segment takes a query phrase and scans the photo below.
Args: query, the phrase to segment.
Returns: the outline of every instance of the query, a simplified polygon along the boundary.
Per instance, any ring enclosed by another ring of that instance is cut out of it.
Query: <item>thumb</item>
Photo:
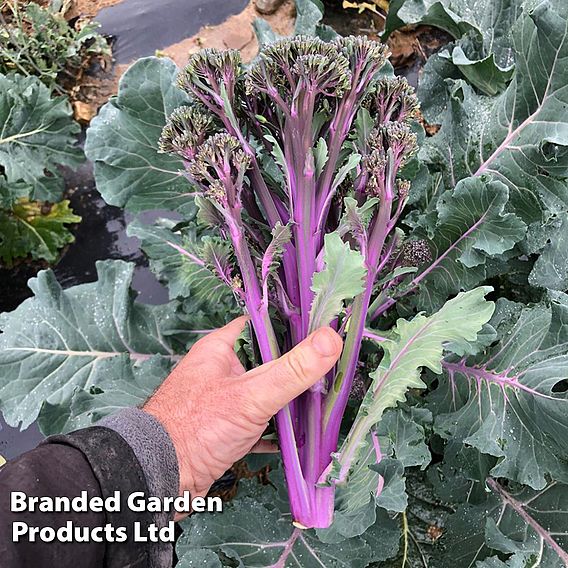
[[[287,353],[278,359],[265,364],[246,373],[243,378],[246,382],[242,384],[247,390],[253,402],[253,406],[260,409],[269,418],[323,377],[333,366],[339,358],[342,348],[342,341],[339,335],[330,327],[323,327],[313,333]]]

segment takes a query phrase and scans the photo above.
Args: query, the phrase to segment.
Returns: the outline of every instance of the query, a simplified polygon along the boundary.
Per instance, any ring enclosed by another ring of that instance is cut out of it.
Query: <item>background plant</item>
[[[461,290],[491,283],[497,310],[478,338],[447,349],[439,374],[424,372],[425,392],[411,391],[408,401],[385,413],[375,430],[382,456],[378,464],[374,448],[351,474],[351,482],[337,494],[335,520],[330,530],[300,531],[291,526],[281,469],[275,463],[268,486],[242,481],[238,496],[221,515],[193,516],[186,521],[178,549],[181,565],[309,566],[541,566],[559,568],[567,563],[567,414],[568,300],[566,294],[566,114],[567,8],[561,0],[515,4],[517,17],[505,25],[514,68],[499,94],[487,94],[441,53],[428,61],[418,92],[427,119],[442,124],[438,135],[421,140],[419,157],[402,174],[413,181],[403,228],[411,240],[422,239],[443,268],[426,273],[415,292],[396,299],[394,314],[370,324],[363,351],[370,368],[382,364],[381,335],[399,315],[409,320],[421,309],[429,316]],[[0,387],[0,402],[9,423],[27,425],[37,416],[46,433],[84,425],[116,408],[141,401],[163,377],[193,336],[186,331],[206,327],[238,309],[229,293],[215,287],[216,303],[208,301],[207,288],[199,286],[205,269],[175,247],[200,257],[208,230],[197,226],[181,159],[157,153],[157,142],[168,115],[189,99],[174,86],[177,70],[170,61],[148,58],[138,61],[125,75],[117,97],[104,107],[88,133],[87,154],[94,162],[98,185],[106,200],[134,212],[165,205],[182,218],[181,222],[162,220],[154,226],[132,225],[160,278],[169,285],[172,302],[157,309],[137,303],[129,289],[133,266],[118,261],[99,264],[99,282],[62,290],[50,272],[42,272],[32,284],[36,296],[0,319],[0,358],[5,378]],[[317,6],[307,3],[300,6],[300,33],[322,33]],[[434,7],[462,20],[472,17],[469,3],[440,2]],[[476,27],[502,24],[499,14],[476,23]],[[275,39],[262,24],[257,27],[266,41]],[[253,348],[245,337],[240,348],[250,356]],[[360,406],[354,395],[349,407],[353,412]],[[402,275],[412,281],[424,272]]]
[[[73,237],[66,226],[80,221],[80,217],[71,213],[68,200],[61,200],[64,184],[59,168],[63,165],[76,166],[84,160],[83,152],[77,146],[77,138],[81,127],[73,121],[71,107],[65,97],[52,97],[50,90],[35,77],[12,74],[0,76],[0,122],[2,126],[0,137],[0,262],[6,266],[11,266],[15,260],[29,257],[52,262],[56,260],[60,249],[66,244],[72,242]]]
[[[15,0],[5,0],[0,6],[0,73],[6,74],[12,71],[28,76],[36,76],[45,84],[59,93],[69,92],[79,81],[84,70],[95,58],[110,57],[110,47],[106,39],[97,33],[98,24],[79,20],[72,27],[64,17],[69,5],[68,1],[54,0],[43,6],[33,2],[22,3]]]
[[[71,211],[68,200],[62,200],[64,186],[60,166],[77,166],[84,158],[82,152],[76,145],[80,127],[72,121],[72,111],[64,93],[75,95],[84,70],[97,58],[110,57],[110,48],[105,39],[96,32],[98,25],[77,20],[72,28],[64,16],[69,6],[68,2],[54,1],[44,6],[31,2],[22,3],[15,1],[4,1],[0,6],[0,81],[2,88],[0,99],[0,122],[2,129],[0,136],[0,264],[9,267],[24,259],[40,260],[53,263],[58,259],[61,249],[74,240],[68,226],[82,219]]]

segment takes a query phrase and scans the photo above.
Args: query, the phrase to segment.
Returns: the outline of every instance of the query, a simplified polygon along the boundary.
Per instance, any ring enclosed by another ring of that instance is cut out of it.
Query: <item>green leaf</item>
[[[442,122],[442,118],[448,106],[450,97],[449,88],[453,80],[463,78],[461,73],[453,64],[449,58],[441,55],[442,51],[429,57],[424,66],[416,93],[420,103],[420,108],[422,113],[427,121],[432,124],[438,124]]]
[[[417,222],[418,228],[412,236],[427,239],[433,259],[409,284],[409,289],[420,283],[418,305],[427,309],[436,309],[452,294],[474,287],[485,279],[488,273],[488,260],[496,258],[513,248],[515,244],[523,239],[526,232],[526,225],[517,215],[506,211],[509,197],[507,186],[499,181],[490,181],[484,178],[472,178],[460,181],[454,190],[443,193],[437,201],[436,212],[424,214]],[[500,261],[499,265],[503,270],[506,266]]]
[[[398,266],[394,270],[383,277],[381,279],[377,280],[375,284],[377,287],[399,277],[404,275],[416,273],[418,269],[415,267],[406,267]]]
[[[328,528],[322,529],[317,529],[316,533],[321,542],[328,544],[337,544],[364,534],[377,521],[377,517],[388,518],[386,512],[381,510],[377,511],[373,497],[370,493],[366,493],[364,504],[352,511],[347,511],[344,506],[345,500],[349,498],[347,494],[342,495],[339,501],[337,500],[332,523]],[[373,491],[376,491],[377,486],[376,484]],[[374,477],[379,477],[376,473]]]
[[[495,59],[495,54],[493,53],[483,58],[475,60],[470,59],[463,50],[462,46],[458,45],[453,49],[451,57],[453,63],[463,74],[467,80],[485,94],[490,95],[495,95],[505,90],[513,75],[514,71],[513,67],[511,66],[503,70],[499,69]]]
[[[318,536],[326,542],[334,542],[362,534],[375,523],[379,512],[376,507],[400,513],[406,509],[407,501],[404,472],[405,468],[415,466],[425,467],[430,461],[430,452],[425,442],[425,432],[422,422],[432,422],[430,411],[412,408],[410,411],[400,410],[387,411],[376,429],[377,438],[375,443],[380,451],[379,457],[369,435],[366,442],[366,453],[358,462],[349,477],[348,483],[338,485],[336,492],[336,505],[333,523],[329,529],[318,530]]]
[[[465,207],[471,209],[477,200],[477,211],[485,210],[485,216],[480,224],[476,226],[472,232],[475,236],[468,245],[473,249],[488,256],[497,256],[513,248],[516,243],[523,238],[526,230],[525,224],[513,214],[505,212],[505,204],[508,196],[506,186],[496,181],[490,183],[484,186],[483,180],[471,179],[457,186],[453,192],[445,192],[437,202],[438,220],[438,226],[446,227],[453,222],[463,222]],[[457,259],[463,263],[472,267],[468,251],[461,254]],[[493,223],[485,222],[488,216]],[[482,228],[482,231],[476,231],[477,228]]]
[[[568,95],[565,88],[565,77],[568,72],[568,5],[558,0],[547,0],[530,9],[528,5],[512,30],[516,67],[515,76],[507,89],[501,96],[490,98],[477,95],[462,81],[450,81],[449,104],[442,118],[442,127],[438,134],[427,140],[421,155],[431,166],[444,172],[447,185],[451,187],[460,179],[470,176],[477,177],[487,174],[507,185],[510,196],[510,207],[527,225],[552,227],[551,219],[564,219],[568,213],[568,191],[565,179],[568,174]],[[566,275],[560,268],[565,262],[564,247],[555,247],[555,243],[565,239],[565,225],[558,222],[556,232],[548,234],[549,244],[545,246],[546,253],[531,278],[532,283],[543,287],[551,283],[561,291],[568,285]]]
[[[205,549],[196,549],[191,551],[191,553],[185,555],[180,558],[176,565],[177,568],[223,568],[221,562],[218,556],[211,550],[203,548]]]
[[[279,266],[281,257],[287,244],[290,242],[292,234],[289,225],[283,225],[278,222],[271,232],[272,238],[264,253],[261,264],[261,273],[263,285],[266,286],[270,275],[275,273]]]
[[[0,393],[0,406],[8,424],[25,428],[37,418],[45,404],[60,406],[68,413],[72,396],[77,388],[88,391],[108,382],[125,380],[134,386],[141,383],[147,385],[164,378],[168,366],[177,359],[173,349],[177,342],[169,335],[176,324],[175,305],[146,306],[136,302],[130,287],[135,265],[120,261],[102,261],[97,264],[98,281],[63,290],[51,271],[40,272],[37,278],[29,281],[35,296],[23,302],[15,311],[0,316]],[[157,375],[154,356],[165,361]]]
[[[66,245],[74,241],[74,236],[65,225],[81,222],[81,218],[73,213],[69,206],[69,201],[65,200],[50,206],[45,206],[41,203],[25,200],[20,200],[8,211],[0,209],[0,260],[10,267],[15,259],[29,257],[33,259],[43,259],[51,263],[55,262],[58,258],[60,250]]]
[[[426,24],[443,29],[456,39],[456,45],[451,45],[444,55],[471,83],[488,95],[494,95],[503,90],[512,77],[514,64],[514,54],[511,48],[511,29],[519,17],[522,5],[522,0],[406,0],[401,2],[393,2],[388,15],[383,36],[404,25]]]
[[[509,558],[506,562],[502,561],[499,557],[495,556],[488,558],[483,561],[479,561],[475,563],[476,568],[525,568],[528,566],[535,566],[536,556],[528,554],[520,553]]]
[[[253,22],[253,27],[259,46],[268,45],[278,40],[281,36],[277,34],[270,26],[268,22],[262,18],[256,18]]]
[[[509,489],[490,477],[487,481],[487,488],[491,493],[485,502],[479,505],[465,505],[460,507],[456,513],[449,518],[444,539],[446,548],[445,560],[440,568],[449,568],[457,566],[479,567],[522,566],[538,566],[542,568],[557,568],[568,564],[568,536],[566,532],[566,521],[568,514],[568,487],[558,483],[551,483],[543,490],[539,492],[525,488]],[[506,563],[500,564],[489,558],[498,551]],[[519,564],[519,558],[529,559],[527,563]]]
[[[426,386],[420,377],[423,366],[438,374],[442,372],[442,360],[444,345],[449,342],[473,341],[483,326],[490,318],[495,305],[483,298],[492,289],[485,287],[481,287],[471,291],[459,294],[431,316],[417,315],[410,321],[399,319],[396,325],[391,331],[387,340],[381,343],[384,355],[376,371],[371,374],[372,382],[359,409],[357,416],[349,433],[339,452],[334,459],[334,467],[330,477],[343,481],[350,471],[367,451],[368,447],[366,437],[373,425],[379,422],[386,409],[392,407],[405,400],[407,391],[412,388],[422,389]]]
[[[432,416],[429,410],[416,407],[406,409],[390,410],[386,412],[377,426],[376,432],[381,443],[381,448],[384,454],[392,457],[401,462],[404,467],[419,467],[423,469],[427,466],[431,459],[430,451],[426,443],[426,426],[430,427],[432,422]]]
[[[59,403],[44,402],[38,419],[38,424],[42,432],[47,435],[66,432],[91,425],[105,416],[115,413],[124,408],[141,406],[163,381],[171,369],[172,363],[178,360],[178,356],[166,357],[149,355],[149,358],[131,366],[126,364],[119,368],[115,366],[111,372],[100,375],[95,385],[80,387],[76,387],[70,400],[66,399]]]
[[[560,226],[556,227],[551,237],[547,239],[550,242],[544,246],[542,253],[536,261],[532,270],[529,276],[529,283],[535,286],[562,291],[568,289],[568,215],[561,222]]]
[[[170,299],[181,298],[193,298],[208,305],[211,312],[214,305],[222,309],[228,309],[235,302],[229,285],[219,277],[219,272],[230,277],[230,248],[227,242],[197,229],[192,225],[178,227],[176,222],[166,219],[159,219],[152,226],[137,220],[128,225],[128,234],[141,239],[141,247],[149,257],[150,267],[160,281],[167,283]]]
[[[396,0],[391,3],[383,35],[384,39],[396,29],[405,25],[422,23],[436,26],[448,32],[456,38],[477,27],[475,18],[481,18],[486,15],[487,11],[472,9],[468,10],[467,16],[463,18],[460,12],[465,12],[468,5],[468,0],[431,0]]]
[[[489,475],[489,472],[496,463],[496,459],[491,456],[480,453],[476,448],[464,446],[458,442],[450,441],[446,443],[434,434],[431,440],[436,446],[436,451],[444,453],[443,462],[436,467],[429,468],[427,472],[428,480],[433,486],[437,496],[442,502],[454,504],[465,503],[478,504],[485,501],[487,496],[485,481]]]
[[[327,545],[320,543],[312,532],[294,528],[290,521],[281,520],[280,512],[276,509],[270,510],[257,501],[246,497],[234,501],[225,507],[223,514],[205,515],[194,515],[189,522],[184,523],[184,532],[177,545],[178,553],[183,558],[193,553],[193,549],[206,547],[217,554],[221,554],[238,562],[240,566],[262,567],[277,566],[292,566],[299,563],[303,568],[318,567],[330,565],[347,568],[366,567],[371,553],[370,548],[362,539],[354,548],[337,545]]]
[[[8,184],[23,181],[33,187],[30,197],[37,200],[56,201],[60,199],[64,184],[59,176],[58,165],[78,166],[84,159],[81,149],[76,145],[80,127],[73,121],[71,106],[65,97],[51,97],[51,91],[35,77],[10,74],[0,76],[0,123],[2,127],[0,135],[0,164],[3,168]],[[44,179],[47,173],[57,179],[57,183],[45,185],[41,183],[36,183],[36,179]]]
[[[333,194],[350,173],[357,167],[361,160],[361,154],[354,153],[350,154],[347,160],[339,169],[333,180],[330,191]]]
[[[381,478],[384,485],[381,492],[376,498],[377,505],[387,510],[395,512],[404,512],[408,504],[407,498],[403,464],[398,460],[390,458],[383,458],[380,462],[370,465],[370,469],[374,472]]]
[[[378,198],[372,197],[368,198],[360,207],[355,198],[347,196],[344,200],[344,212],[337,231],[342,237],[349,233],[360,243],[367,238],[367,234],[366,230],[376,209],[378,202]]]
[[[314,274],[311,290],[315,293],[310,312],[310,330],[314,330],[322,326],[327,325],[340,313],[343,308],[344,301],[352,298],[363,292],[363,282],[366,272],[362,255],[358,252],[351,249],[348,243],[344,243],[338,233],[327,233],[324,239],[324,255],[323,259],[325,266],[323,270]]]
[[[33,2],[22,4],[6,3],[3,8],[5,19],[2,23],[2,33],[0,37],[0,73],[7,73],[15,69],[27,76],[36,76],[52,90],[62,91],[75,89],[80,81],[81,70],[94,63],[96,56],[111,56],[110,43],[95,31],[100,25],[85,20],[78,23],[68,18],[69,3],[63,0],[55,0],[41,5]]]
[[[354,123],[356,136],[357,148],[360,150],[366,148],[368,139],[371,132],[375,126],[375,122],[367,108],[361,107],[357,113]]]
[[[324,138],[320,137],[316,146],[314,154],[315,163],[316,171],[316,176],[319,176],[328,160],[328,156],[329,157],[327,144]]]
[[[273,147],[271,153],[276,163],[281,170],[284,176],[289,176],[288,168],[285,155],[277,140],[271,135],[265,135],[264,137],[267,141],[271,143]]]
[[[93,119],[87,133],[85,151],[88,158],[93,161],[97,187],[106,202],[136,212],[153,209],[163,209],[181,211],[186,217],[193,212],[192,188],[181,173],[184,164],[180,158],[158,152],[158,141],[167,119],[174,109],[188,102],[187,95],[176,86],[177,68],[171,59],[148,57],[137,60],[120,79],[118,94],[102,107],[97,117]]]
[[[315,36],[319,24],[323,18],[324,8],[322,3],[318,0],[295,0],[296,10],[296,20],[293,35],[302,35]]]
[[[16,182],[9,183],[6,179],[4,175],[0,174],[0,209],[10,209],[14,203],[23,198],[28,198],[32,190],[32,186],[29,184],[21,180]]]
[[[324,13],[324,4],[319,0],[295,0],[296,18],[294,30],[292,35],[301,35],[316,36],[326,41],[331,41],[336,38],[338,34],[329,26],[320,24]],[[284,37],[275,32],[267,21],[261,18],[256,18],[253,22],[253,28],[258,42],[260,46],[270,44]]]
[[[432,410],[436,410],[435,431],[444,438],[471,446],[499,459],[491,471],[492,475],[511,479],[538,489],[545,487],[549,475],[557,479],[566,475],[566,461],[568,457],[568,398],[565,392],[555,390],[568,376],[568,296],[558,293],[548,306],[541,305],[520,310],[515,305],[504,301],[499,302],[493,321],[499,335],[499,341],[484,349],[480,354],[460,359],[449,357],[443,362],[444,376],[431,399]]]

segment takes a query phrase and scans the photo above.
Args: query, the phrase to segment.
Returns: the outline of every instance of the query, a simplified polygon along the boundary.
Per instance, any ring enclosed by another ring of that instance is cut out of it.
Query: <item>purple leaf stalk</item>
[[[319,325],[330,325],[344,336],[344,350],[336,368],[277,415],[276,422],[294,523],[302,527],[327,527],[332,523],[335,487],[324,479],[333,453],[337,451],[340,428],[354,379],[371,302],[375,313],[383,313],[391,300],[388,291],[396,279],[384,278],[406,259],[395,226],[408,198],[409,182],[398,180],[397,173],[416,149],[416,137],[408,123],[417,116],[417,101],[405,80],[380,74],[388,55],[385,45],[360,37],[350,37],[331,42],[300,36],[264,47],[256,63],[245,70],[236,51],[204,50],[193,56],[179,76],[179,86],[191,95],[192,103],[173,112],[161,138],[161,150],[181,156],[186,165],[185,174],[196,189],[201,219],[214,227],[231,243],[236,266],[217,269],[219,277],[230,286],[249,314],[263,362],[271,361],[298,343]]]

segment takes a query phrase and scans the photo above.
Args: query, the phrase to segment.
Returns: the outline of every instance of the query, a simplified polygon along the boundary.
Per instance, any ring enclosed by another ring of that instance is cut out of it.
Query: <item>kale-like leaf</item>
[[[81,217],[74,214],[70,208],[68,200],[64,200],[50,206],[44,206],[40,203],[26,200],[22,200],[12,205],[9,211],[0,210],[0,260],[8,266],[12,265],[15,259],[29,256],[33,259],[44,259],[50,262],[56,261],[61,248],[74,241],[74,237],[67,226],[81,221]]]
[[[147,57],[139,60],[121,77],[118,94],[103,106],[97,117],[93,119],[87,134],[85,153],[94,164],[94,171],[98,189],[107,203],[123,207],[136,212],[152,209],[182,210],[188,215],[194,206],[187,194],[192,192],[180,172],[183,164],[179,158],[158,152],[160,136],[169,114],[178,106],[188,102],[187,96],[174,85],[178,70],[173,61],[166,58]]]
[[[442,437],[475,447],[482,452],[498,458],[497,464],[491,469],[492,476],[505,477],[538,489],[545,487],[548,477],[562,479],[565,475],[568,456],[568,399],[562,387],[568,377],[568,300],[566,295],[557,293],[551,299],[550,304],[524,308],[501,301],[492,322],[500,334],[497,341],[478,355],[461,358],[447,357],[442,364],[444,376],[433,395],[431,408],[436,415],[435,430]]]
[[[36,296],[27,300],[14,311],[0,316],[0,366],[2,370],[0,385],[3,415],[9,424],[26,428],[50,405],[61,408],[57,415],[48,407],[51,418],[43,422],[46,432],[59,431],[62,426],[68,429],[75,425],[70,407],[76,388],[95,395],[99,390],[110,391],[111,397],[91,398],[91,420],[104,413],[101,409],[94,411],[100,403],[109,412],[119,405],[119,397],[125,406],[141,400],[133,392],[151,393],[153,389],[165,376],[178,357],[175,351],[180,342],[167,333],[176,328],[175,305],[147,306],[137,303],[130,287],[135,266],[122,261],[104,261],[97,264],[99,281],[63,290],[51,271],[43,271],[29,283]],[[123,397],[113,395],[115,389],[129,396]],[[84,404],[80,404],[81,414],[85,413]],[[84,424],[84,416],[79,423]]]
[[[0,173],[4,172],[7,184],[25,183],[30,186],[30,193],[24,196],[37,200],[54,201],[60,200],[63,189],[63,181],[59,174],[58,165],[78,166],[84,159],[81,149],[76,145],[80,126],[72,120],[72,108],[65,97],[52,97],[50,89],[35,77],[10,74],[0,76]],[[52,180],[45,184],[46,177]]]
[[[524,248],[528,254],[542,253],[530,277],[532,286],[564,290],[568,285],[566,248],[556,244],[565,239],[566,226],[562,221],[568,213],[568,193],[565,179],[568,174],[568,120],[566,111],[568,98],[565,87],[565,77],[568,72],[568,7],[562,0],[546,0],[530,10],[528,6],[513,28],[513,44],[516,62],[516,71],[512,81],[504,93],[494,99],[478,95],[463,81],[449,81],[449,101],[446,112],[442,116],[442,127],[439,133],[429,139],[421,155],[433,167],[443,170],[447,187],[453,187],[458,180],[469,176],[476,177],[487,174],[507,185],[510,197],[510,208],[529,226],[529,235],[538,234],[541,238],[527,239]]]

